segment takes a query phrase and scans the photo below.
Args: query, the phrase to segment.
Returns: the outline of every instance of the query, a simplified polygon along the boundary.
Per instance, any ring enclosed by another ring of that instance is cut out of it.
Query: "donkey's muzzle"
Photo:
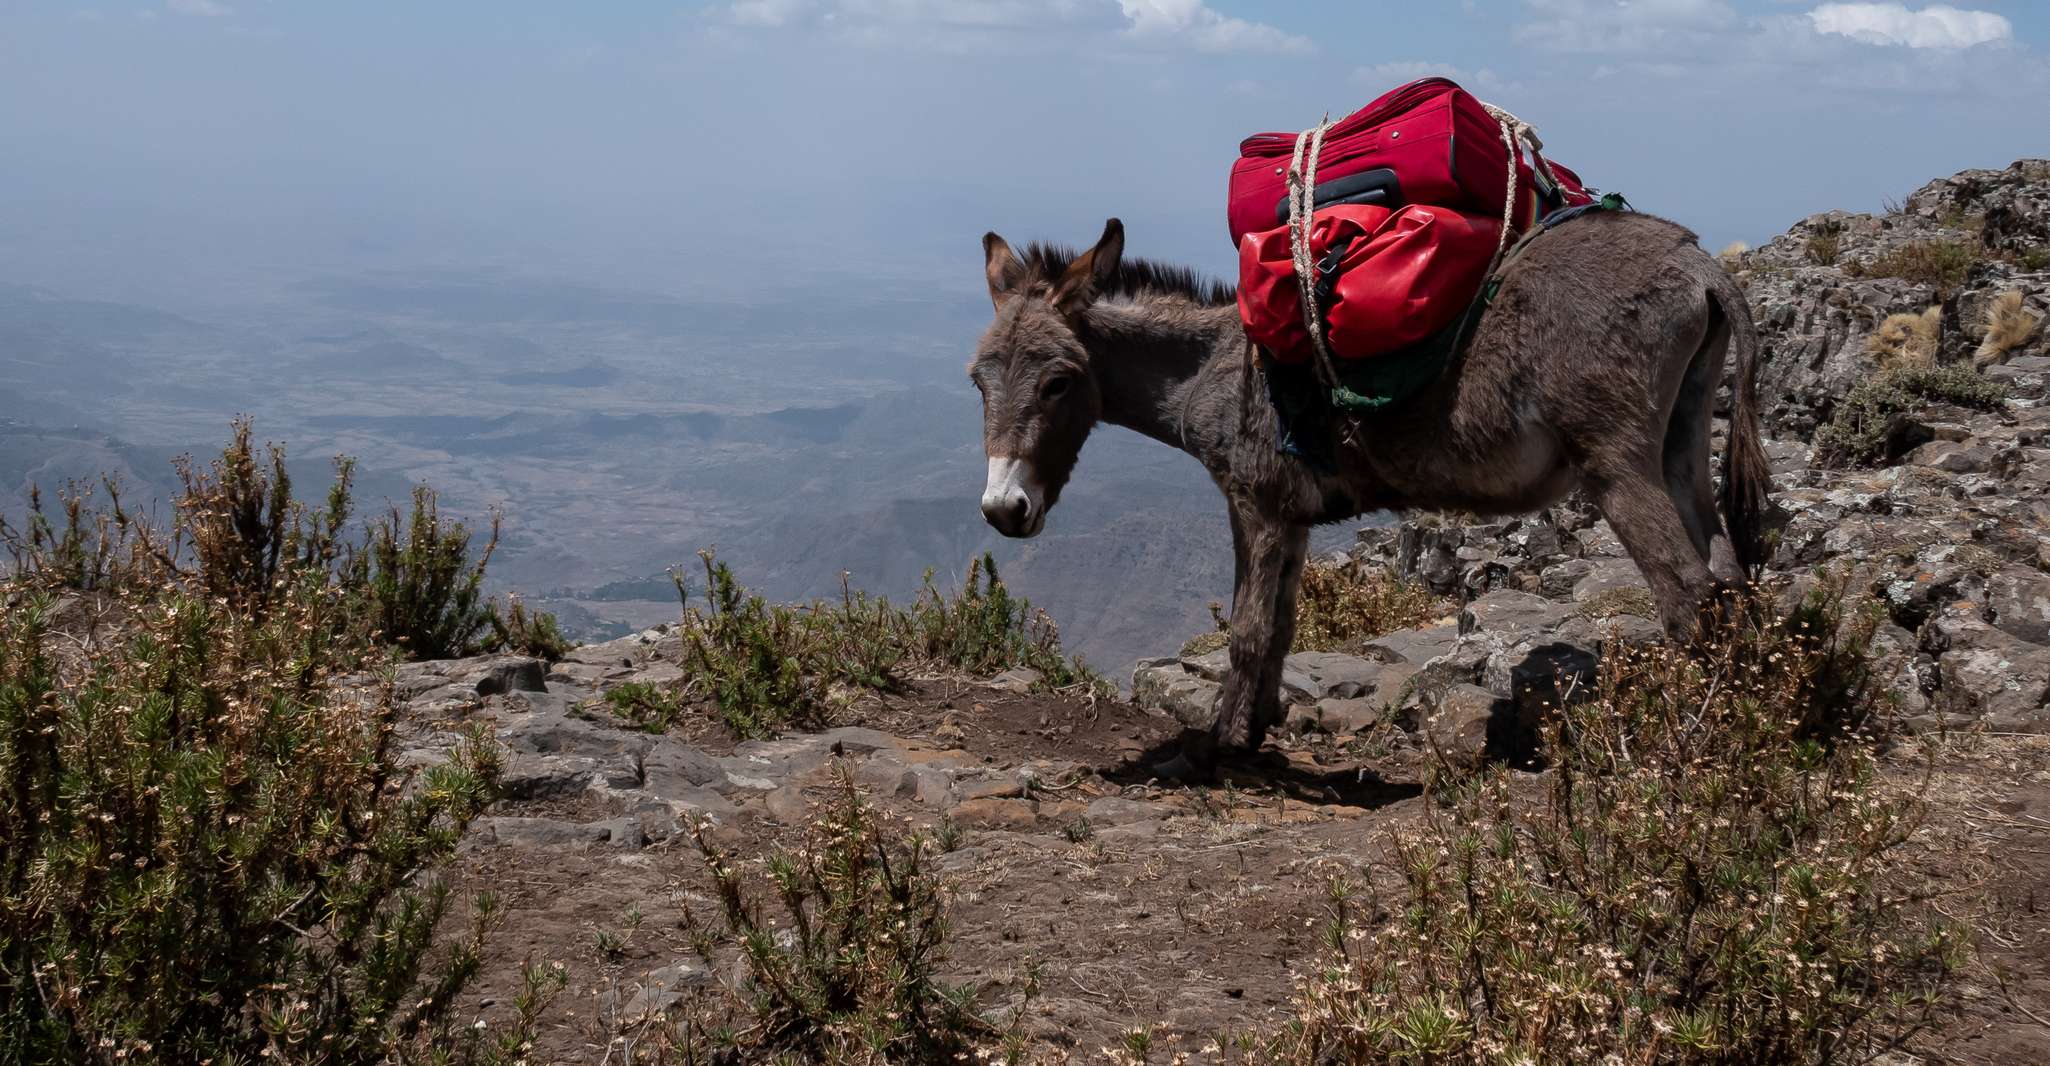
[[[1022,460],[1011,458],[990,458],[987,484],[981,499],[981,509],[989,525],[1007,537],[1031,537],[1039,532],[1044,522],[1044,510],[1040,503],[1041,496],[1032,481],[1030,467]]]

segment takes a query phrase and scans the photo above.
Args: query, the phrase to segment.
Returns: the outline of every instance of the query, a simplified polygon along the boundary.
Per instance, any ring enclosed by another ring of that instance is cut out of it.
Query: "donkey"
[[[1760,441],[1754,380],[1758,341],[1747,301],[1725,269],[1681,225],[1636,212],[1597,212],[1542,234],[1504,268],[1495,297],[1439,380],[1394,408],[1332,424],[1336,473],[1322,473],[1282,452],[1231,289],[1182,268],[1123,258],[1124,227],[1114,218],[1087,252],[1034,243],[1018,254],[994,232],[982,239],[994,315],[968,370],[983,400],[987,482],[980,506],[988,522],[1006,537],[1032,537],[1042,530],[1094,425],[1106,420],[1187,452],[1203,464],[1227,500],[1235,561],[1228,674],[1210,731],[1189,730],[1165,772],[1208,775],[1219,752],[1250,752],[1282,718],[1279,688],[1311,526],[1378,510],[1451,509],[1494,515],[1534,512],[1578,488],[1586,492],[1649,582],[1669,637],[1690,638],[1706,601],[1756,570],[1763,557],[1769,471]],[[1731,348],[1737,363],[1719,518],[1710,465],[1710,437],[1717,393]]]

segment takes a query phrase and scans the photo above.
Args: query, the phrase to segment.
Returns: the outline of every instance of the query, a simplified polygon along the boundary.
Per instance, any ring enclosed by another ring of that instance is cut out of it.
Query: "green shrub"
[[[575,646],[561,632],[557,619],[551,612],[529,611],[519,597],[511,596],[503,610],[495,602],[487,606],[487,621],[491,631],[483,643],[484,650],[510,652],[544,659],[553,662],[564,658]]]
[[[356,554],[347,583],[361,597],[365,618],[377,640],[397,647],[416,659],[450,658],[475,653],[481,635],[490,624],[490,613],[480,599],[484,574],[499,538],[500,518],[492,515],[489,540],[473,562],[471,555],[471,532],[465,522],[441,519],[435,492],[424,485],[414,488],[410,517],[403,520],[396,506],[369,527],[365,548]]]
[[[824,695],[830,679],[820,655],[822,630],[811,613],[790,606],[768,603],[760,596],[743,590],[727,565],[717,562],[710,552],[700,552],[707,576],[706,610],[685,607],[683,665],[690,691],[710,699],[733,734],[744,737],[769,736],[788,723],[817,724],[822,720]]]
[[[61,518],[46,514],[41,493],[32,489],[29,514],[19,528],[0,519],[0,543],[12,557],[14,578],[42,587],[152,596],[166,588],[227,603],[239,612],[261,619],[275,599],[311,584],[342,602],[322,617],[327,639],[355,654],[392,646],[417,659],[458,656],[493,647],[558,658],[568,647],[551,616],[527,613],[516,601],[503,613],[480,598],[485,571],[497,542],[500,521],[494,515],[488,541],[473,559],[469,527],[440,517],[432,489],[416,488],[409,519],[394,508],[366,529],[360,542],[344,535],[353,505],[354,460],[339,457],[324,501],[317,508],[295,497],[282,448],[253,446],[249,421],[237,420],[222,454],[203,467],[184,457],[175,464],[183,489],[174,502],[170,528],[157,529],[127,512],[116,485],[105,481],[106,504],[95,506],[93,489],[70,486],[60,500]]]
[[[523,1041],[532,1010],[510,1031],[481,1034],[458,1025],[453,1003],[475,973],[495,904],[481,896],[460,929],[451,917],[449,889],[425,872],[448,858],[467,824],[491,799],[498,770],[494,750],[473,740],[448,763],[410,777],[390,746],[396,703],[389,685],[368,700],[332,690],[327,679],[341,663],[329,638],[341,600],[315,583],[286,580],[269,596],[262,616],[174,584],[122,598],[120,633],[82,642],[52,629],[49,593],[10,584],[0,625],[0,1032],[0,1063],[156,1061],[380,1063],[402,1053],[484,1062]],[[529,1004],[535,1012],[547,978],[538,975]]]
[[[790,723],[817,727],[828,718],[835,689],[893,690],[908,665],[939,666],[983,676],[1022,665],[1038,672],[1040,689],[1083,688],[1096,695],[1113,689],[1083,664],[1062,655],[1052,621],[1006,589],[988,556],[972,563],[960,594],[942,594],[928,572],[923,590],[908,609],[851,588],[844,577],[840,600],[798,605],[773,604],[742,586],[729,567],[708,551],[700,553],[706,580],[703,608],[692,604],[680,578],[677,583],[684,604],[682,664],[686,679],[674,694],[634,691],[629,697],[608,698],[619,716],[658,729],[693,707],[710,705],[731,732],[741,737],[768,737]]]
[[[973,673],[986,674],[1021,666],[1039,672],[1041,688],[1058,689],[1078,685],[1100,689],[1102,680],[1083,665],[1060,652],[1058,631],[1052,619],[1023,599],[1012,596],[1000,578],[992,555],[972,561],[960,593],[949,598],[934,585],[930,571],[909,617],[911,655]]]
[[[354,461],[339,458],[325,506],[315,511],[294,498],[282,448],[271,444],[260,458],[251,442],[251,423],[245,419],[233,422],[230,442],[208,468],[199,468],[187,457],[175,463],[183,487],[169,544],[158,553],[167,561],[184,565],[198,592],[224,599],[245,612],[260,615],[287,586],[308,578],[325,581],[349,549],[341,535],[350,511]]]
[[[1829,422],[1817,433],[1817,457],[1827,465],[1872,464],[1885,458],[1886,446],[1895,418],[1918,410],[1934,402],[1987,410],[1998,409],[2005,400],[2005,387],[1982,376],[1967,364],[1953,364],[1933,367],[1898,365],[1861,380],[1836,404]]]
[[[110,480],[102,483],[109,499],[106,509],[93,506],[94,486],[69,484],[60,496],[61,526],[46,513],[41,488],[31,485],[28,512],[20,528],[0,516],[0,538],[11,558],[14,577],[40,588],[65,588],[82,591],[97,591],[119,586],[139,569],[149,569],[134,523],[121,504],[118,486]]]
[[[1785,621],[1732,623],[1696,651],[1661,645],[1606,656],[1588,693],[1558,712],[1546,735],[1556,763],[1536,789],[1506,770],[1448,784],[1449,812],[1393,840],[1403,885],[1396,913],[1384,923],[1368,920],[1345,881],[1334,882],[1326,961],[1300,985],[1295,1023],[1260,1047],[1256,1061],[1301,1064],[1661,1063],[1800,1064],[1858,1061],[1898,1030],[1918,1023],[1962,949],[1949,932],[1927,924],[1885,882],[1895,851],[1918,823],[1920,802],[1883,787],[1864,729],[1883,708],[1867,667],[1868,643],[1884,613],[1865,605],[1847,611],[1834,584]]]
[[[692,1027],[750,1060],[840,1064],[933,1063],[968,1061],[976,1040],[997,1034],[972,1012],[973,989],[950,987],[936,976],[948,927],[945,895],[938,875],[929,866],[934,848],[922,835],[897,840],[864,802],[843,769],[839,798],[797,850],[772,854],[764,864],[777,919],[770,920],[768,899],[755,898],[743,881],[738,860],[708,842],[701,828],[695,837],[714,883],[719,913],[711,922],[687,907],[684,920],[696,950],[707,965],[718,969],[723,948],[737,949],[748,970],[738,1003],[727,1011],[748,1024]]]
[[[625,682],[605,691],[602,701],[616,718],[652,732],[663,732],[686,712],[687,705],[676,689],[647,682]]]

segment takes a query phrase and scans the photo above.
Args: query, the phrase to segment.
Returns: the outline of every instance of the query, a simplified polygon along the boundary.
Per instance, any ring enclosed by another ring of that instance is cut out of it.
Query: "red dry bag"
[[[1372,206],[1341,206],[1317,210],[1309,227],[1308,245],[1316,270],[1327,343],[1338,359],[1361,359],[1402,349],[1426,340],[1452,324],[1468,308],[1497,249],[1501,229],[1499,221],[1446,208],[1415,204],[1395,209]],[[1248,335],[1282,363],[1305,363],[1313,353],[1303,316],[1287,225],[1244,236],[1240,243],[1239,308]]]

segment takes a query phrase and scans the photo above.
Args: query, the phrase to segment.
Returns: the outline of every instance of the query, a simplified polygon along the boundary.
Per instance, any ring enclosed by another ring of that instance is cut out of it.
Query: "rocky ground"
[[[1001,1013],[1021,1001],[1028,966],[1044,974],[1026,1026],[1044,1044],[1090,1058],[1137,1026],[1194,1052],[1228,1029],[1273,1026],[1287,1008],[1291,971],[1315,958],[1329,872],[1385,888],[1388,833],[1422,816],[1432,760],[1523,759],[1536,707],[1617,641],[1656,640],[1649,594],[1605,524],[1572,502],[1532,516],[1469,524],[1429,519],[1363,532],[1351,555],[1423,582],[1458,606],[1433,624],[1288,659],[1289,729],[1213,788],[1153,781],[1147,771],[1184,725],[1204,723],[1226,665],[1221,652],[1147,660],[1134,672],[1131,702],[1031,695],[1025,678],[923,678],[899,694],[855,700],[828,731],[734,744],[715,734],[654,736],[616,723],[597,698],[622,682],[674,680],[677,639],[666,627],[582,649],[554,666],[515,657],[418,664],[401,671],[409,758],[428,763],[480,724],[510,751],[508,798],[467,839],[457,879],[499,892],[508,910],[476,1004],[488,1014],[510,997],[520,959],[559,961],[570,969],[571,988],[551,1009],[540,1051],[551,1061],[600,1061],[642,1032],[647,1016],[721,977],[699,964],[678,921],[681,907],[710,903],[702,860],[682,827],[708,818],[714,839],[755,855],[801,831],[844,769],[888,815],[943,831],[942,867],[955,894],[947,974],[983,986],[982,1008]],[[1890,425],[1884,466],[1821,467],[1811,444],[1845,392],[1875,369],[1867,340],[1891,314],[1941,307],[1940,361],[1970,359],[1983,304],[2013,288],[2033,311],[2050,305],[2050,276],[2024,252],[2050,247],[2050,163],[2030,163],[1933,182],[1893,215],[1820,215],[1738,261],[1767,336],[1765,382],[1779,522],[1772,576],[1796,589],[1821,565],[1845,568],[1888,607],[1879,645],[1907,726],[1893,771],[1907,784],[1926,773],[1932,818],[1904,851],[1902,867],[1941,912],[1976,929],[1979,953],[1937,1024],[1894,1054],[1896,1063],[2034,1063],[2050,1042],[2050,607],[2050,354],[2040,330],[1986,371],[2009,390],[2000,411],[1927,405]],[[1950,286],[1862,275],[1860,266],[1907,242],[1974,241],[1988,253]]]

